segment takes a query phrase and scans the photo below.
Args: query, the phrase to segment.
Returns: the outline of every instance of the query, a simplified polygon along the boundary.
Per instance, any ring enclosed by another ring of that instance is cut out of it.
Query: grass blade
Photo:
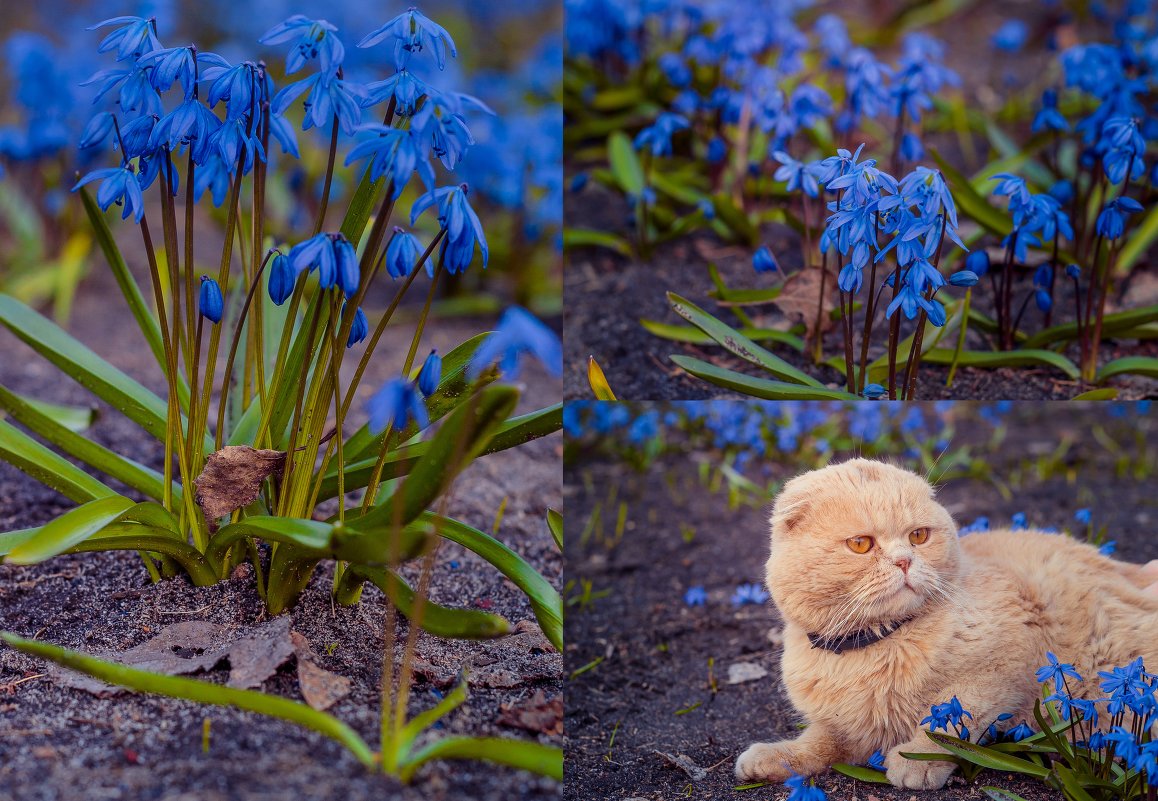
[[[401,771],[402,780],[408,781],[420,766],[435,759],[462,759],[487,761],[528,771],[562,781],[563,777],[563,751],[556,747],[546,746],[536,742],[497,738],[449,737],[432,743],[420,749],[406,759]]]
[[[705,332],[693,326],[676,325],[641,318],[641,325],[652,334],[668,340],[700,345],[717,344],[715,340]],[[740,327],[737,331],[744,337],[754,342],[773,342],[791,347],[800,353],[804,351],[804,341],[800,337],[785,331],[747,327]]]
[[[884,773],[875,769],[863,766],[857,766],[844,763],[839,763],[831,766],[834,771],[858,780],[860,781],[881,784],[889,784],[889,781]]]
[[[1158,358],[1139,356],[1132,356],[1115,359],[1104,365],[1098,372],[1097,382],[1100,383],[1114,376],[1125,374],[1139,375],[1150,378],[1158,378]]]
[[[692,375],[719,386],[754,397],[776,400],[824,400],[831,399],[858,400],[859,396],[840,390],[834,390],[757,378],[733,371],[696,358],[676,354],[670,357],[674,363]]]
[[[613,176],[623,191],[627,194],[638,198],[642,193],[645,186],[645,178],[641,163],[629,137],[621,131],[615,131],[608,137],[608,159]]]

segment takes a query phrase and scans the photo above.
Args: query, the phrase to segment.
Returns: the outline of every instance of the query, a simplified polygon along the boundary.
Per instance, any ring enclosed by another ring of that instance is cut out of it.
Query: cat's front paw
[[[744,781],[763,780],[773,782],[782,782],[797,771],[797,757],[790,743],[754,743],[737,758],[735,769],[737,779]]]
[[[956,766],[952,763],[935,761],[913,760],[901,756],[902,751],[911,753],[920,750],[911,744],[905,744],[891,750],[885,759],[886,775],[890,783],[897,787],[909,789],[929,790],[940,789],[945,785]]]

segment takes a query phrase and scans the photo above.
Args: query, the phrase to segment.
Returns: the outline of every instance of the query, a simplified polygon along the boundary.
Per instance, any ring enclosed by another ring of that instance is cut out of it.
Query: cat
[[[949,762],[908,760],[900,752],[945,753],[927,737],[920,721],[930,714],[930,706],[957,697],[974,718],[966,721],[973,740],[1004,712],[1014,716],[998,728],[1034,722],[1033,707],[1041,692],[1034,669],[1047,663],[1047,651],[1072,664],[1087,681],[1069,684],[1074,697],[1100,697],[1097,671],[1125,665],[1140,656],[1152,672],[1158,669],[1158,559],[1144,566],[1119,562],[1068,536],[1031,531],[993,531],[960,537],[951,515],[934,499],[934,488],[918,475],[879,461],[855,459],[795,477],[777,495],[771,517],[771,554],[766,566],[766,583],[785,623],[782,671],[789,698],[808,724],[797,739],[751,745],[736,761],[737,778],[781,782],[792,774],[813,775],[838,762],[865,764],[878,748],[885,754],[886,777],[896,787],[937,790],[947,782],[955,766]]]

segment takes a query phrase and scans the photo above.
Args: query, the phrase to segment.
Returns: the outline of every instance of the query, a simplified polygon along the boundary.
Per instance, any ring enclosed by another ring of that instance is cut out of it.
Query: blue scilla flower
[[[114,130],[115,119],[114,115],[108,112],[99,112],[90,119],[83,130],[78,145],[80,149],[92,147],[103,143]]]
[[[1020,51],[1028,38],[1028,27],[1024,21],[1017,19],[1011,19],[1004,22],[991,38],[992,45],[997,49],[1012,53]]]
[[[446,232],[440,250],[440,257],[447,270],[453,275],[465,270],[473,260],[476,243],[481,253],[484,270],[489,260],[489,250],[481,222],[468,201],[468,188],[465,183],[458,186],[444,187],[432,190],[418,199],[411,210],[411,225],[427,209],[436,206],[439,220]]]
[[[217,281],[206,275],[201,275],[200,280],[199,304],[198,308],[201,315],[215,324],[220,323],[223,315],[224,303],[221,289]]]
[[[675,132],[689,128],[691,123],[683,116],[664,111],[657,118],[653,124],[640,131],[635,138],[634,145],[637,150],[647,147],[654,156],[664,156],[671,155],[672,150],[671,139]]]
[[[401,70],[405,68],[411,55],[429,48],[433,53],[440,70],[445,68],[447,51],[453,57],[458,56],[455,44],[447,30],[431,20],[416,9],[412,7],[370,33],[358,43],[358,47],[363,48],[372,46],[388,39],[392,40],[394,47],[394,58],[396,69]]]
[[[279,142],[282,152],[298,159],[300,155],[296,140],[296,136],[293,125],[282,115],[270,113],[267,117],[271,135]]]
[[[746,583],[738,586],[731,598],[732,605],[737,607],[745,605],[761,605],[767,602],[769,598],[769,594],[757,584],[753,583]]]
[[[1008,730],[1005,734],[1008,739],[1013,741],[1018,742],[1034,735],[1035,731],[1023,721],[1016,726]]]
[[[473,380],[496,362],[504,376],[509,380],[517,378],[521,368],[520,364],[523,354],[529,354],[536,358],[551,374],[557,376],[562,374],[562,345],[558,335],[529,312],[518,306],[511,306],[502,315],[495,330],[486,338],[472,357],[467,369],[467,376]]]
[[[835,125],[838,132],[844,133],[854,129],[862,116],[876,118],[886,106],[889,97],[887,83],[892,74],[891,68],[876,59],[872,53],[863,47],[857,47],[850,50],[845,63],[845,83],[847,102],[847,108],[838,118]]]
[[[366,158],[372,181],[384,176],[389,179],[392,190],[392,198],[396,200],[401,194],[414,173],[418,172],[429,191],[434,186],[435,176],[429,158],[429,147],[427,138],[413,128],[401,129],[376,124],[363,126],[358,130],[375,135],[360,142],[352,148],[345,161],[346,166]]]
[[[1024,530],[1028,528],[1027,521],[1027,517],[1024,512],[1013,513],[1011,520],[1011,526],[1013,530]]]
[[[287,257],[288,264],[296,276],[305,271],[317,270],[320,287],[325,290],[338,285],[348,297],[357,291],[360,280],[360,273],[356,253],[353,246],[341,232],[334,234],[322,232],[294,246],[290,251]]]
[[[832,181],[845,174],[856,165],[861,153],[865,146],[862,142],[854,153],[839,147],[836,155],[824,158],[818,164],[817,180],[826,186]]]
[[[727,156],[727,142],[721,137],[717,136],[710,139],[707,146],[706,159],[710,164],[718,164],[724,161]]]
[[[990,266],[990,261],[988,253],[984,250],[980,249],[971,252],[966,258],[965,263],[965,268],[980,277],[988,273]]]
[[[1072,664],[1060,662],[1053,652],[1047,652],[1047,664],[1037,669],[1035,673],[1035,677],[1039,683],[1052,682],[1056,688],[1062,686],[1066,677],[1070,677],[1078,681],[1083,680]]]
[[[1032,134],[1047,130],[1051,131],[1062,132],[1069,130],[1069,124],[1057,109],[1057,92],[1052,89],[1047,89],[1043,92],[1041,100],[1042,106],[1034,118],[1031,128]]]
[[[210,138],[221,124],[220,120],[205,106],[194,97],[184,101],[169,113],[160,118],[154,126],[150,136],[149,145],[152,150],[164,145],[171,151],[176,152],[180,148],[188,147],[195,163],[202,163],[208,158],[212,145]]]
[[[779,270],[778,264],[774,256],[771,251],[767,246],[763,246],[754,253],[752,262],[756,273],[775,272]]]
[[[883,397],[887,393],[887,389],[883,385],[872,383],[866,385],[862,394],[866,398],[872,400]]]
[[[307,130],[315,126],[324,129],[330,126],[336,117],[343,134],[353,135],[361,121],[362,107],[368,96],[367,88],[361,84],[326,73],[317,73],[288,85],[278,92],[271,104],[272,114],[282,115],[293,101],[308,89],[309,93],[304,103],[305,112],[302,129]]]
[[[1111,240],[1119,238],[1124,231],[1126,215],[1142,211],[1143,208],[1139,202],[1127,196],[1121,196],[1107,204],[1099,214],[1096,223],[1096,230],[1099,235]]]
[[[105,53],[115,49],[117,53],[116,61],[135,59],[144,53],[159,49],[161,45],[154,28],[154,20],[135,16],[121,16],[109,19],[88,27],[87,30],[94,30],[108,26],[120,26],[101,41],[97,49],[99,53]]]
[[[396,279],[408,276],[415,268],[418,260],[423,250],[417,238],[412,234],[396,226],[393,235],[389,243],[384,257],[386,269],[391,277]]]
[[[369,427],[372,433],[380,433],[388,428],[395,430],[404,429],[413,421],[419,429],[424,429],[430,424],[426,407],[414,383],[399,377],[388,380],[380,390],[371,397],[367,404],[369,415]]]
[[[346,347],[349,348],[362,341],[366,338],[369,332],[368,325],[368,320],[364,311],[360,306],[355,311],[354,319],[347,339]],[[346,307],[343,303],[342,313],[345,314]]]
[[[138,60],[137,65],[143,67],[152,67],[148,71],[152,86],[159,92],[167,92],[176,81],[183,87],[185,100],[192,98],[198,82],[199,70],[200,66],[211,66],[219,68],[228,68],[228,63],[218,55],[211,53],[198,53],[195,47],[186,46],[160,49],[142,55]]]
[[[884,772],[885,768],[884,754],[878,748],[870,757],[867,763],[867,766],[876,770]]]
[[[93,99],[94,104],[100,102],[106,94],[119,86],[117,102],[122,112],[132,112],[161,115],[163,108],[160,96],[149,80],[149,71],[135,64],[132,68],[103,70],[96,72],[88,79],[80,83],[81,86],[98,86]]]
[[[201,197],[207,189],[211,192],[212,200],[215,207],[220,207],[225,201],[230,187],[231,175],[231,167],[215,151],[197,167],[194,179],[194,202],[199,202]]]
[[[683,54],[674,52],[669,52],[661,55],[657,60],[657,65],[673,87],[683,89],[691,83],[693,76],[692,70]]]
[[[1031,204],[1031,195],[1024,179],[1018,176],[1006,173],[992,175],[990,180],[997,180],[1001,182],[992,192],[997,195],[1008,196],[1010,209],[1014,216],[1014,225],[1019,227],[1021,220],[1019,212]]]
[[[233,66],[207,66],[201,69],[201,77],[203,81],[211,82],[207,100],[211,107],[216,107],[219,102],[226,101],[226,118],[236,118],[253,113],[256,104],[263,99],[268,99],[272,92],[272,81],[263,67],[251,61],[246,61]]]
[[[210,135],[210,143],[230,174],[234,173],[239,164],[243,175],[247,174],[252,170],[255,160],[266,161],[266,155],[259,136],[249,129],[248,121],[242,117],[228,119]]]
[[[990,522],[988,517],[982,516],[977,518],[971,523],[960,528],[958,532],[959,536],[964,536],[968,534],[988,531],[990,527]]]
[[[442,371],[442,360],[435,348],[428,356],[424,362],[417,378],[417,384],[423,395],[429,397],[437,391]]]
[[[1074,198],[1074,188],[1072,182],[1066,179],[1062,179],[1054,183],[1047,193],[1061,204],[1067,204]]]
[[[900,148],[900,154],[903,159],[909,162],[914,162],[919,161],[925,158],[926,151],[919,137],[914,132],[905,132],[902,136]]]
[[[688,588],[683,597],[685,604],[690,607],[703,606],[706,604],[707,596],[705,589],[702,585],[696,585]]]
[[[364,107],[370,107],[392,97],[395,103],[395,113],[402,117],[408,117],[414,114],[421,99],[433,93],[430,87],[407,70],[400,70],[385,80],[370,83],[365,86],[366,95],[362,103]]]
[[[825,13],[817,19],[814,26],[820,48],[826,59],[827,67],[842,67],[847,54],[853,46],[844,22],[837,14]]]
[[[784,783],[785,787],[789,788],[790,792],[786,801],[827,801],[827,796],[821,788],[815,786],[810,779],[803,776],[793,774]]]
[[[276,305],[281,306],[292,294],[297,275],[287,256],[278,252],[273,256],[268,281],[268,290],[270,297]]]
[[[1081,525],[1088,526],[1092,520],[1092,510],[1089,508],[1082,508],[1075,511],[1074,520]]]
[[[1036,307],[1043,313],[1049,312],[1053,304],[1053,300],[1047,290],[1043,288],[1039,288],[1034,291],[1034,298]]]
[[[953,286],[960,287],[971,287],[977,284],[979,279],[976,273],[969,270],[962,270],[952,274],[948,279],[948,283]]]
[[[294,41],[286,60],[286,75],[292,74],[298,71],[310,61],[316,58],[323,73],[331,73],[343,63],[345,53],[344,47],[336,35],[337,28],[325,20],[314,20],[296,13],[272,28],[259,38],[261,44],[278,44]]]
[[[478,99],[462,93],[442,92],[432,97],[430,101],[414,114],[411,123],[411,128],[419,138],[425,137],[429,142],[430,148],[448,170],[453,170],[469,148],[475,144],[475,140],[466,122],[464,111],[471,110],[494,115],[493,111]]]
[[[783,151],[774,151],[773,156],[782,166],[777,169],[773,176],[775,180],[787,182],[787,191],[791,192],[802,190],[809,197],[817,197],[819,193],[819,188],[816,176],[817,168],[810,164],[798,161]]]
[[[150,144],[152,140],[152,132],[159,118],[155,116],[146,114],[131,120],[119,126],[119,138],[125,159],[151,155],[155,150]]]
[[[136,222],[140,222],[144,214],[143,195],[137,176],[129,167],[117,167],[93,171],[84,177],[74,185],[71,191],[76,191],[83,186],[94,181],[102,181],[101,185],[97,192],[96,199],[101,209],[106,211],[114,202],[123,205],[122,220],[133,214]]]

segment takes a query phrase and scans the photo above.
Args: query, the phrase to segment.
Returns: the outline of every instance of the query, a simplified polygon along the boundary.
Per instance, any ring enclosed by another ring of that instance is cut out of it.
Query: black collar
[[[813,647],[827,650],[838,655],[845,651],[861,649],[884,639],[893,633],[912,618],[905,618],[885,625],[877,629],[864,629],[850,633],[841,637],[833,638],[811,633],[807,635]]]

